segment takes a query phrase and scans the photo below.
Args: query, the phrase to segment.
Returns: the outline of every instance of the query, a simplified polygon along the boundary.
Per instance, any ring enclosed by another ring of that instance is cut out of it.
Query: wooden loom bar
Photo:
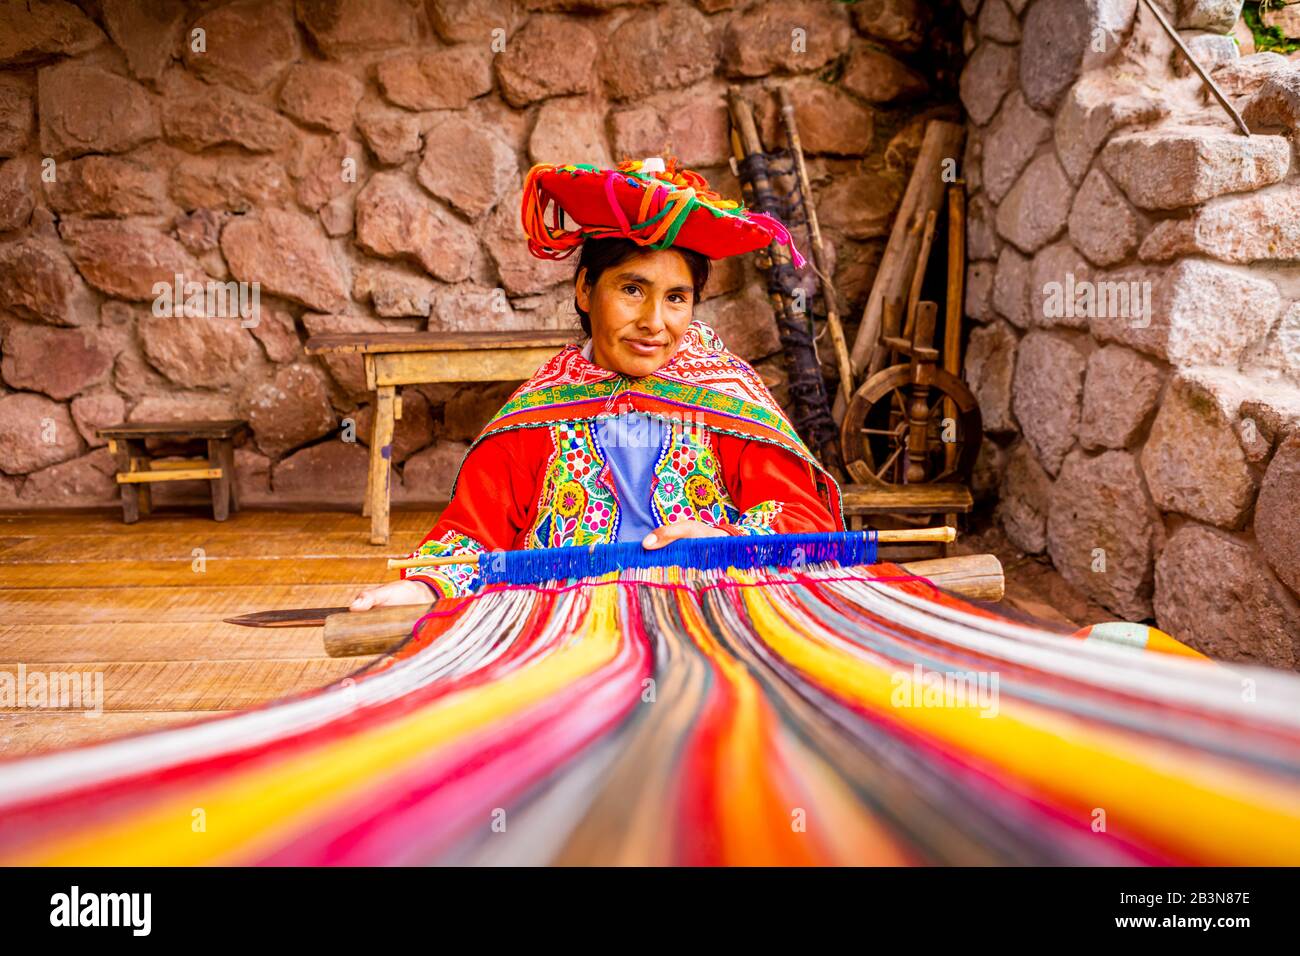
[[[912,339],[917,317],[917,311],[931,252],[937,221],[937,210],[929,210],[925,218],[920,248],[914,268],[908,296],[903,335],[904,339]],[[874,358],[869,374],[873,374],[880,369],[875,367],[876,360],[880,359],[883,368],[883,350],[879,350]]]
[[[943,347],[943,366],[945,371],[959,378],[962,366],[961,345],[962,323],[964,305],[966,196],[964,180],[959,180],[948,189],[948,252],[947,293]],[[956,443],[950,442],[945,449],[945,467],[950,470],[955,466],[957,455]],[[956,416],[956,405],[951,399],[945,399],[944,416],[953,420]]]
[[[877,532],[877,541],[882,544],[911,543],[950,543],[956,539],[956,528],[946,526],[931,528],[909,529],[885,529]],[[388,569],[393,570],[423,567],[479,563],[479,554],[463,554],[441,557],[390,558],[387,562]]]

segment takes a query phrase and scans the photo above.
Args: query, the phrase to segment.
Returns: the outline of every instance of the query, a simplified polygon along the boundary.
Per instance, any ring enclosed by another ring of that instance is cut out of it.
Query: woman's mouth
[[[647,355],[651,355],[658,351],[664,347],[664,343],[643,340],[627,339],[624,340],[628,347],[638,354]]]

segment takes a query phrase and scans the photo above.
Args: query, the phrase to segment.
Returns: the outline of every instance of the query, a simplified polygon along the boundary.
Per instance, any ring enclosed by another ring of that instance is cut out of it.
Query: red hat
[[[698,173],[680,167],[675,156],[625,161],[612,170],[586,164],[536,164],[530,170],[524,184],[521,214],[530,252],[538,258],[563,259],[587,238],[624,237],[656,250],[678,245],[716,259],[764,248],[774,240],[789,247],[796,269],[806,262],[795,247],[786,226],[768,214],[745,210],[742,204],[719,196]],[[545,223],[547,208],[554,202],[551,225]],[[560,216],[567,216],[576,228],[565,229]]]

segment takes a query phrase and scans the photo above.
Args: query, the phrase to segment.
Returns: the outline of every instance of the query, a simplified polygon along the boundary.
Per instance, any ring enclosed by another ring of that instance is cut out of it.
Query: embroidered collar
[[[571,343],[542,365],[531,379],[521,385],[473,441],[465,456],[488,436],[517,428],[548,427],[571,421],[590,421],[631,410],[670,420],[685,420],[697,426],[783,447],[813,467],[831,514],[842,517],[837,483],[806,447],[756,371],[742,359],[727,351],[716,331],[697,319],[690,324],[673,356],[653,374],[635,379],[601,367],[584,355],[584,348]],[[453,496],[460,471],[452,486]]]

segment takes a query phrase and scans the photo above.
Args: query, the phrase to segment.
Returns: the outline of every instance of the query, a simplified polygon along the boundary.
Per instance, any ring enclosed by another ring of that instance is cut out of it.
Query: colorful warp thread
[[[245,714],[0,766],[0,861],[12,864],[287,864],[550,863],[573,864],[1300,864],[1300,677],[1079,639],[1010,621],[945,595],[889,565],[849,568],[820,565],[798,572],[644,570],[540,587],[503,587],[439,606],[398,654],[341,685]]]

